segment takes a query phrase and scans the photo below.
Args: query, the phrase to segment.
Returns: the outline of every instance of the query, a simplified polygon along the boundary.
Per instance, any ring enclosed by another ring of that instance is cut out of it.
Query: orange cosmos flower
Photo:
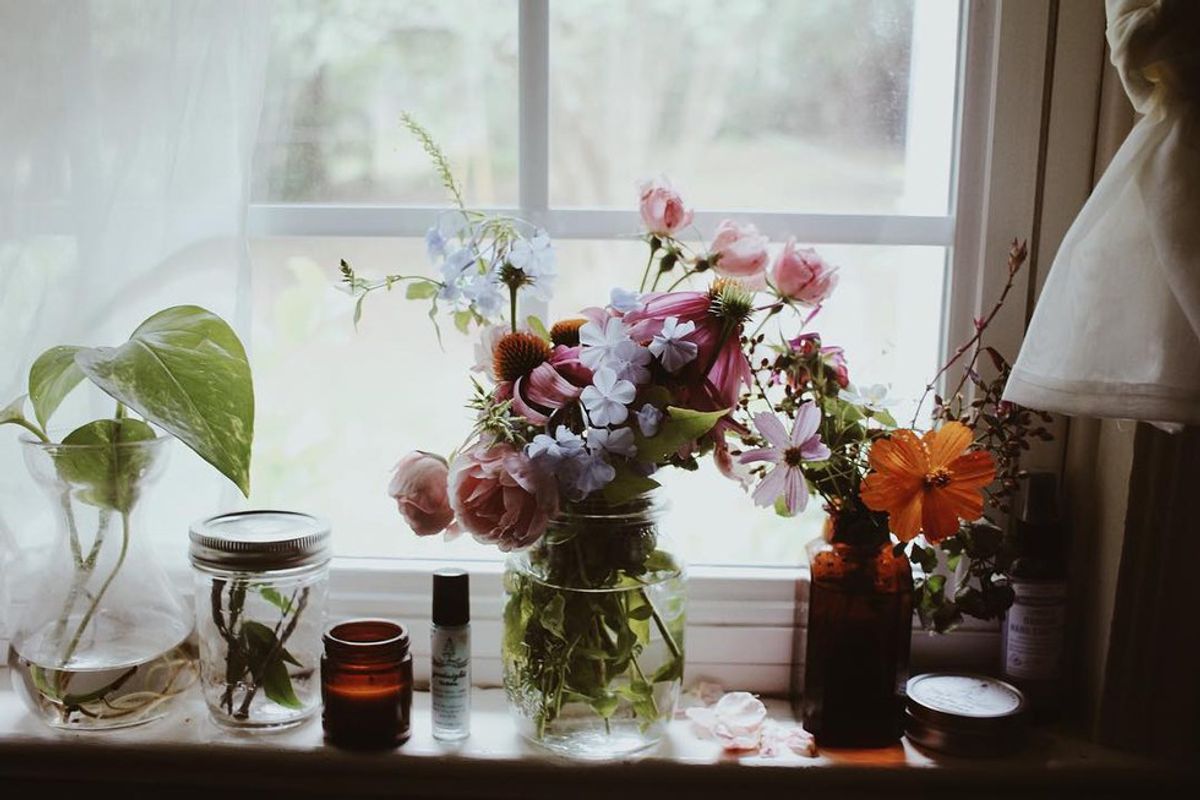
[[[981,489],[994,479],[995,468],[991,454],[985,451],[966,452],[972,441],[971,429],[961,423],[949,422],[939,430],[927,432],[920,438],[912,430],[899,430],[872,444],[869,459],[872,472],[865,477],[860,492],[863,503],[871,510],[888,512],[890,529],[905,543],[923,531],[928,539],[935,543],[955,533],[959,527],[959,520],[975,521],[982,516],[983,504]]]

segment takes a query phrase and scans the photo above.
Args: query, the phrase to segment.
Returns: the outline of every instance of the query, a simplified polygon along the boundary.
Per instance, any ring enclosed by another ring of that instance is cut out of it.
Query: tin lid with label
[[[272,510],[256,510],[219,515],[192,523],[190,530],[190,558],[194,566],[222,570],[247,571],[263,571],[299,568],[327,563],[332,556],[331,529],[326,521],[304,513]]]
[[[984,755],[1011,752],[1023,742],[1028,705],[1023,693],[1011,684],[983,675],[967,673],[931,673],[915,676],[907,684],[906,733],[914,742],[930,748],[963,755]]]

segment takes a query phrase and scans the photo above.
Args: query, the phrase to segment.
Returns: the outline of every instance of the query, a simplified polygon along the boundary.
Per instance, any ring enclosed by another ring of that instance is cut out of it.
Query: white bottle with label
[[[453,569],[435,571],[433,579],[433,605],[431,637],[431,676],[430,681],[432,730],[434,738],[451,741],[465,739],[470,733],[471,682],[471,649],[469,616],[469,576],[465,571]]]

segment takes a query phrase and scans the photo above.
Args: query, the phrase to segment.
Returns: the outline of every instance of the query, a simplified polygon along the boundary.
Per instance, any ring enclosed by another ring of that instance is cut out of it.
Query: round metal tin
[[[1024,741],[1028,704],[1020,690],[1010,684],[985,675],[966,673],[930,673],[913,677],[908,683],[905,722],[906,735],[916,744],[952,754],[972,756],[1002,755],[1018,749]]]

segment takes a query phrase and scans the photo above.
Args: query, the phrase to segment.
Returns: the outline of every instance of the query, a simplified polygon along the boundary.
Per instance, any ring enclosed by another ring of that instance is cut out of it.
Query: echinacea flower
[[[984,450],[968,451],[972,443],[972,430],[961,423],[952,421],[935,431],[930,431],[919,437],[913,430],[895,430],[889,438],[875,441],[871,446],[869,460],[872,471],[864,478],[860,493],[863,503],[872,510],[888,512],[890,530],[903,542],[909,541],[922,532],[931,543],[936,543],[959,530],[960,520],[975,521],[983,514],[981,490],[994,479],[995,471],[992,455]]]
[[[498,399],[512,399],[512,408],[535,425],[545,425],[553,413],[580,397],[582,387],[571,380],[572,377],[591,377],[586,371],[574,369],[579,365],[570,364],[570,350],[561,347],[553,348],[546,341],[531,333],[517,332],[506,334],[496,343],[493,355],[493,372],[499,383],[495,392]]]
[[[772,507],[782,496],[788,512],[793,514],[805,509],[808,499],[808,491],[801,466],[805,462],[826,460],[832,454],[817,432],[821,419],[821,412],[814,403],[806,403],[798,409],[790,437],[777,415],[763,411],[755,415],[754,422],[759,432],[768,442],[768,447],[749,450],[740,457],[741,463],[767,462],[775,465],[766,475],[752,495],[757,506]]]
[[[583,389],[580,399],[587,411],[592,424],[596,426],[619,425],[628,418],[628,404],[632,402],[636,395],[636,389],[631,382],[619,378],[614,370],[608,367],[603,367],[595,372],[593,384]]]

